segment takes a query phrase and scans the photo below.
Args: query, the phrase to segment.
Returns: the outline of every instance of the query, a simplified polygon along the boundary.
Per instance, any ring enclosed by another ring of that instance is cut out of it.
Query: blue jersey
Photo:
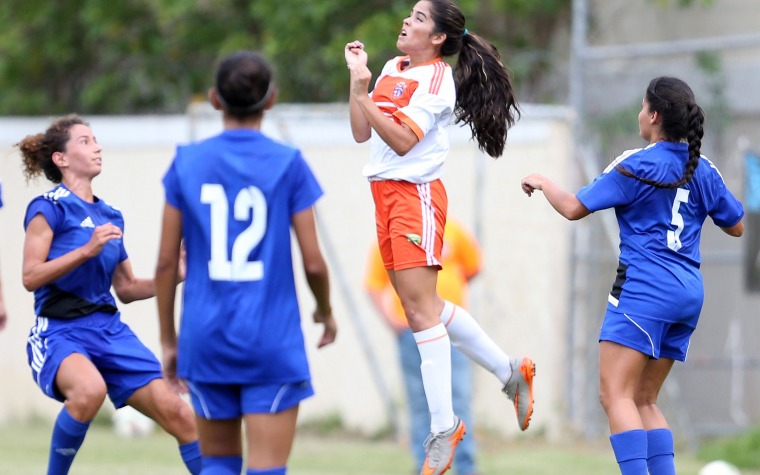
[[[308,380],[310,376],[305,350],[293,272],[290,229],[292,216],[312,206],[323,192],[299,151],[270,139],[258,131],[237,128],[198,143],[178,147],[175,158],[163,180],[168,204],[178,209],[182,215],[182,231],[186,249],[187,267],[178,350],[178,375],[189,380],[208,383],[246,384],[256,382],[295,382]]]
[[[674,182],[680,179],[689,156],[687,143],[657,142],[645,148],[626,152],[615,160],[600,176],[577,193],[577,198],[591,211],[614,207],[620,229],[620,263],[617,279],[609,298],[608,311],[691,325],[696,325],[703,302],[703,285],[700,270],[700,237],[703,224],[708,215],[718,227],[731,227],[740,221],[744,213],[742,205],[727,188],[717,168],[706,158],[702,157],[691,181],[675,189],[657,188],[626,176],[614,169],[619,165],[637,176],[665,183]]]
[[[110,292],[113,274],[117,265],[128,257],[122,240],[110,240],[103,248],[100,254],[86,261],[56,280],[35,290],[35,313],[39,316],[54,318],[72,318],[84,316],[97,312],[117,313],[115,300]],[[124,222],[121,212],[96,197],[94,204],[81,199],[61,184],[55,188],[33,199],[27,207],[24,224],[25,230],[32,218],[39,214],[43,215],[54,233],[47,259],[52,260],[86,244],[90,239],[96,226],[111,223],[124,231]]]

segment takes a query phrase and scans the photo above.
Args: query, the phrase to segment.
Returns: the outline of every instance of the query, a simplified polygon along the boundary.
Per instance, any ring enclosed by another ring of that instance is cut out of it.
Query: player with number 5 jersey
[[[257,53],[243,51],[226,56],[217,67],[215,85],[209,92],[210,104],[223,112],[224,132],[200,142],[178,147],[173,161],[163,180],[166,196],[161,244],[156,280],[165,375],[178,384],[187,383],[198,418],[204,467],[216,473],[240,473],[242,462],[241,423],[246,424],[248,473],[284,474],[294,435],[299,402],[313,394],[296,293],[292,261],[291,228],[295,231],[306,277],[316,301],[314,321],[325,325],[320,347],[333,342],[337,330],[331,312],[327,266],[319,249],[313,206],[323,191],[299,150],[272,140],[260,131],[265,110],[275,105],[276,87],[268,63]],[[180,331],[177,341],[174,312],[175,289],[171,285],[183,242],[186,250],[187,274],[184,288]]]
[[[659,76],[651,81],[646,91],[638,118],[640,136],[649,143],[645,148],[625,152],[610,164],[601,175],[574,195],[559,188],[554,182],[537,173],[522,179],[522,189],[528,196],[540,189],[551,205],[563,216],[571,220],[580,219],[597,210],[614,208],[620,230],[620,260],[600,334],[600,399],[609,420],[612,447],[622,475],[675,475],[673,435],[657,403],[658,394],[675,361],[685,361],[691,336],[698,322],[704,295],[700,264],[700,237],[707,216],[727,234],[736,237],[743,235],[743,206],[727,188],[717,168],[701,154],[704,114],[688,84],[676,78]]]

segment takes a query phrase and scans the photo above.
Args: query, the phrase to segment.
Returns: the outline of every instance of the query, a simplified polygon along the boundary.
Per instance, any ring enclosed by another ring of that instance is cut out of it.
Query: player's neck
[[[68,190],[84,201],[90,203],[94,203],[94,195],[92,189],[92,182],[88,179],[65,177],[61,183],[65,185]]]
[[[244,119],[240,119],[228,116],[225,116],[223,120],[224,129],[226,130],[245,129],[260,130],[262,123],[263,119],[263,115],[258,115],[260,116]]]

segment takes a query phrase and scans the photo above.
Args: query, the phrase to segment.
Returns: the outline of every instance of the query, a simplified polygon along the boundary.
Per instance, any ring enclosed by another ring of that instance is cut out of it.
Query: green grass
[[[291,475],[405,475],[412,473],[412,460],[408,452],[401,444],[385,439],[371,441],[335,430],[327,433],[310,428],[299,432],[287,472]],[[586,475],[619,473],[607,441],[559,444],[538,439],[521,437],[513,440],[503,440],[480,433],[480,461],[482,472],[486,475],[514,474],[549,475]],[[186,474],[179,457],[175,441],[161,431],[142,439],[119,439],[106,424],[93,424],[71,470],[71,475],[96,475],[159,474],[163,475]],[[38,421],[11,424],[0,428],[0,475],[45,473],[51,422]],[[696,475],[704,462],[689,454],[678,452],[677,462],[680,475]],[[744,471],[743,475],[760,475],[760,471]]]

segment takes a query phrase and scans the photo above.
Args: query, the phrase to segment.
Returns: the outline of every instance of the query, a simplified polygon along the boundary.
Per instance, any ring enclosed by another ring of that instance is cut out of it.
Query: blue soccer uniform
[[[626,152],[619,157],[596,179],[577,193],[577,198],[591,212],[614,207],[620,230],[620,259],[617,278],[610,295],[600,340],[610,340],[639,350],[656,358],[662,356],[685,361],[689,338],[697,323],[704,295],[700,264],[700,239],[703,223],[709,215],[717,226],[727,229],[739,222],[744,214],[742,205],[727,188],[717,168],[706,158],[702,156],[691,181],[675,189],[658,188],[622,174],[614,169],[619,165],[639,177],[666,183],[676,182],[681,178],[688,156],[688,143],[656,142],[644,148]],[[661,341],[655,327],[660,328],[677,342]],[[626,334],[626,327],[635,334]],[[649,322],[659,322],[653,328]]]
[[[110,291],[114,269],[128,257],[122,240],[112,240],[105,245],[101,252],[54,281],[40,287],[34,291],[36,322],[30,332],[27,345],[28,360],[35,380],[45,394],[60,401],[65,400],[54,384],[59,365],[70,354],[79,353],[88,357],[98,369],[106,382],[109,395],[115,407],[122,407],[134,392],[154,379],[162,377],[160,364],[153,354],[120,319],[115,300]],[[99,199],[91,203],[82,200],[61,184],[31,201],[27,209],[24,224],[25,228],[35,216],[42,215],[52,230],[53,236],[47,259],[52,260],[86,244],[90,239],[96,226],[110,223],[124,230],[124,221],[120,211]]]
[[[257,130],[233,129],[195,144],[178,147],[175,158],[163,180],[168,204],[178,209],[182,216],[182,233],[186,249],[187,269],[178,346],[178,376],[189,381],[195,409],[210,419],[231,418],[247,413],[274,412],[287,409],[313,393],[303,337],[293,272],[290,228],[293,215],[314,205],[323,192],[299,150],[273,141]],[[217,397],[217,403],[207,400]]]

